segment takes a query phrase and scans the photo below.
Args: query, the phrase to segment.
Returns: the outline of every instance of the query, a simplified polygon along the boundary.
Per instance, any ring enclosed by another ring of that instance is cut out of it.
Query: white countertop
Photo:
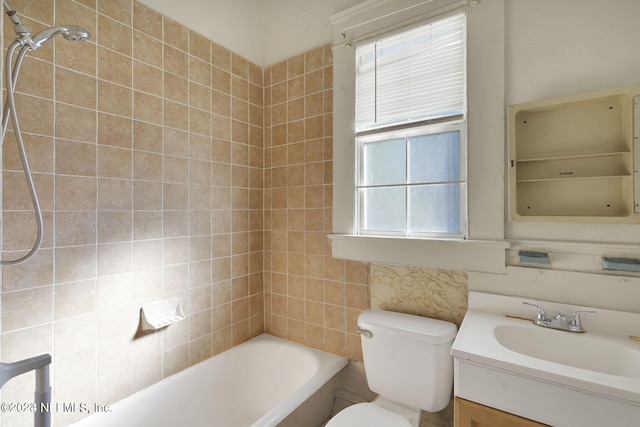
[[[535,308],[520,305],[525,300],[544,307],[549,317],[553,317],[557,311],[568,315],[577,310],[597,310],[598,316],[584,316],[583,321],[586,334],[550,330],[549,333],[581,335],[588,339],[598,339],[606,346],[606,341],[640,351],[640,343],[629,336],[640,336],[640,314],[618,312],[590,307],[583,307],[512,297],[470,292],[469,307],[452,348],[452,355],[457,358],[504,370],[540,381],[559,384],[565,387],[626,401],[640,406],[640,375],[632,377],[614,375],[582,369],[532,357],[511,350],[503,346],[495,336],[495,329],[500,325],[510,325],[525,328],[542,328],[527,320],[507,316],[527,317],[531,319],[535,318]],[[553,352],[554,348],[548,348],[548,352]],[[584,357],[576,353],[575,358]]]

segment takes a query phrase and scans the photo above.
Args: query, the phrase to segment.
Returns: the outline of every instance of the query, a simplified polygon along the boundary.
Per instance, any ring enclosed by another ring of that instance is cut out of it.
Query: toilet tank
[[[445,321],[412,315],[381,310],[366,310],[358,317],[358,325],[361,331],[364,365],[369,388],[386,399],[402,405],[420,409],[430,412],[436,412],[446,408],[451,398],[453,379],[453,358],[450,353],[453,341],[457,332],[456,324]]]

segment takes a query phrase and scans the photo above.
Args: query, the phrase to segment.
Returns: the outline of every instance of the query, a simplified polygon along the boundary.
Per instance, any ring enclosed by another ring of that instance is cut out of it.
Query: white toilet
[[[366,310],[358,317],[358,325],[361,335],[364,365],[369,388],[380,396],[373,402],[356,404],[342,410],[327,423],[325,427],[419,427],[421,411],[436,412],[445,408],[450,401],[453,382],[453,359],[450,352],[457,330],[457,326],[449,322],[412,315],[380,310]]]

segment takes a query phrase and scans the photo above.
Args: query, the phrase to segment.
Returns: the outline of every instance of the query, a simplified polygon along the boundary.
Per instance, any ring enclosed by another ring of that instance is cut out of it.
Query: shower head
[[[3,0],[3,7],[7,15],[14,24],[14,30],[19,37],[18,40],[22,45],[28,45],[31,51],[40,47],[51,38],[57,34],[62,34],[65,39],[73,41],[82,41],[90,39],[90,33],[82,27],[71,25],[66,25],[51,27],[44,30],[32,37],[30,28],[24,24],[19,16],[6,0]]]
[[[90,39],[90,34],[88,31],[81,27],[73,25],[62,25],[48,28],[38,33],[32,37],[33,44],[32,49],[36,49],[40,47],[50,39],[58,34],[62,34],[65,39],[72,41],[84,41]]]

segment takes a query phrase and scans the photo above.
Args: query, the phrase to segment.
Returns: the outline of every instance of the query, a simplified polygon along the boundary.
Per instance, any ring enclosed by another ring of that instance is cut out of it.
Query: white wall
[[[264,67],[330,42],[332,38],[332,29],[329,22],[329,17],[337,12],[360,2],[361,0],[182,0],[138,0],[142,3],[188,27],[256,64]]]
[[[267,2],[262,0],[137,0],[142,3],[182,24],[196,32],[240,55],[258,65],[263,66],[262,40],[263,24],[263,11]]]
[[[640,52],[637,47],[640,36],[640,0],[536,0],[532,1],[506,1],[506,101],[507,105],[640,83]],[[640,225],[613,225],[533,223],[506,223],[505,236],[514,239],[531,239],[640,244]]]
[[[263,60],[265,65],[270,65],[324,44],[331,42],[333,37],[332,27],[329,21],[329,17],[336,13],[361,2],[363,0],[265,0],[263,43]]]
[[[640,26],[636,23],[640,13],[640,0],[550,0],[514,1],[506,0],[505,5],[506,74],[505,83],[505,115],[507,105],[640,83],[640,54],[637,46],[640,39]],[[530,268],[508,267],[505,275],[488,275],[469,273],[469,289],[502,294],[517,295],[545,300],[562,301],[620,310],[640,312],[640,280],[636,277],[625,277],[621,275],[586,274],[572,271],[598,272],[600,268],[600,252],[611,255],[627,251],[626,255],[640,257],[640,225],[509,222],[506,215],[505,238],[513,240],[542,240],[541,245],[550,244],[544,240],[559,242],[546,248],[551,253],[553,268],[557,270],[572,270],[564,272]],[[513,259],[518,247],[527,248],[527,243],[514,243],[507,259]],[[496,151],[495,156],[504,155]]]
[[[506,37],[507,103],[512,104],[632,84],[640,82],[640,54],[638,50],[640,6],[639,0],[537,0],[533,1],[506,1]]]

